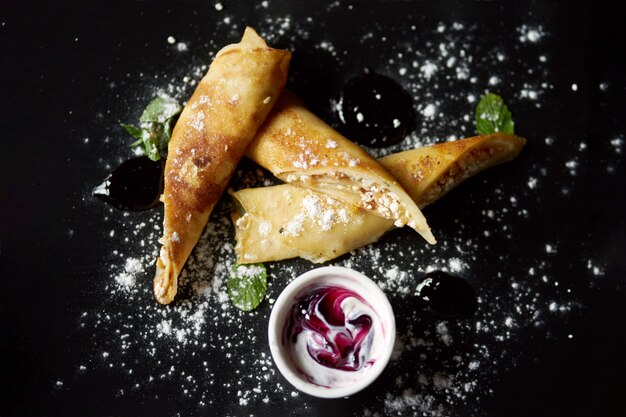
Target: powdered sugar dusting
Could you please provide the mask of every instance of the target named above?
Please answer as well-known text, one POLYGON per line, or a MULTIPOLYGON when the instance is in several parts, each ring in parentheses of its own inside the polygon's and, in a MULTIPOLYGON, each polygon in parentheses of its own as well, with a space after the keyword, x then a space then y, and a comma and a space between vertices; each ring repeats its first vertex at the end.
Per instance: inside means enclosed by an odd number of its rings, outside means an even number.
MULTIPOLYGON (((550 166, 543 159, 515 167, 525 173, 520 180, 503 168, 504 175, 476 178, 464 191, 463 210, 445 206, 446 218, 438 217, 437 205, 424 211, 439 239, 438 246, 426 246, 409 230, 395 230, 380 241, 336 260, 332 264, 354 268, 373 278, 390 298, 398 319, 398 341, 391 363, 364 404, 355 405, 355 415, 447 416, 477 404, 498 389, 493 374, 513 365, 517 355, 527 354, 523 341, 530 337, 576 338, 568 331, 568 317, 575 317, 580 309, 575 288, 555 271, 554 259, 570 255, 559 236, 532 238, 533 222, 541 215, 541 199, 558 198, 569 204, 577 183, 573 180, 588 168, 580 137, 567 153, 552 158, 550 166), (476 316, 464 321, 437 322, 414 303, 414 289, 421 276, 438 269, 466 278, 479 294, 476 316), (501 261, 493 265, 483 263, 487 253, 501 261), (528 242, 522 251, 533 256, 522 258, 519 242, 528 242), (561 170, 569 181, 554 181, 561 170), (549 187, 557 193, 542 194, 549 187), (505 349, 514 342, 516 350, 505 349)), ((180 279, 180 292, 174 304, 161 307, 152 298, 151 285, 162 219, 160 209, 137 216, 105 209, 106 239, 115 248, 106 254, 106 275, 101 288, 106 300, 78 317, 80 330, 95 340, 88 357, 77 358, 77 374, 59 379, 64 387, 81 381, 82 375, 103 370, 125 378, 118 388, 118 396, 163 390, 184 399, 204 413, 248 415, 251 408, 280 404, 285 409, 312 410, 312 400, 292 389, 274 369, 264 333, 273 301, 293 277, 312 268, 308 262, 288 261, 268 264, 268 294, 258 310, 246 314, 231 306, 225 287, 234 259, 229 200, 224 197, 212 215, 211 220, 180 279), (233 410, 209 409, 219 403, 218 398, 231 398, 233 410)), ((487 90, 500 93, 514 113, 531 112, 542 107, 542 98, 553 90, 549 53, 543 41, 551 36, 547 27, 529 22, 502 34, 508 41, 486 47, 476 40, 482 29, 466 22, 428 22, 419 27, 419 42, 412 42, 418 27, 410 24, 387 31, 367 25, 354 35, 364 50, 384 39, 388 48, 376 48, 377 70, 394 76, 414 98, 419 123, 403 142, 385 150, 369 150, 375 156, 473 134, 474 103, 487 90), (518 50, 537 57, 530 62, 516 59, 518 50)), ((350 49, 338 40, 311 39, 311 32, 327 23, 314 13, 296 21, 290 14, 268 17, 256 27, 268 42, 303 53, 298 42, 310 40, 313 48, 332 64, 347 63, 350 49)), ((140 74, 137 79, 153 79, 145 98, 160 90, 184 100, 206 71, 206 52, 220 49, 215 40, 184 41, 187 52, 176 56, 201 55, 203 64, 189 65, 174 74, 140 74)), ((322 229, 333 222, 347 222, 350 218, 332 207, 332 202, 308 197, 299 216, 287 222, 286 233, 299 234, 303 219, 314 219, 322 229)), ((219 14, 215 39, 236 38, 246 22, 229 13, 228 3, 214 3, 212 12, 219 14)), ((233 187, 268 185, 276 180, 244 164, 236 174, 233 187)), ((591 282, 605 280, 606 264, 584 253, 579 262, 591 282)), ((552 132, 531 139, 534 148, 551 156, 556 143, 567 140, 552 132)), ((616 154, 623 154, 623 138, 620 133, 602 144, 616 154)), ((323 162, 310 158, 305 145, 295 167, 304 169, 323 162)), ((207 115, 197 110, 189 124, 200 131, 207 115)), ((254 5, 256 9, 271 10, 271 1, 254 5)), ((338 144, 329 138, 322 146, 333 150, 338 144)), ((173 36, 163 43, 170 50, 177 42, 173 36)), ((337 1, 329 10, 349 7, 337 1)), ((269 234, 268 225, 259 225, 261 234, 269 234)), ((111 85, 116 94, 130 94, 111 85)), ((335 108, 329 96, 328 110, 335 108)), ((127 113, 115 115, 126 121, 127 113)))

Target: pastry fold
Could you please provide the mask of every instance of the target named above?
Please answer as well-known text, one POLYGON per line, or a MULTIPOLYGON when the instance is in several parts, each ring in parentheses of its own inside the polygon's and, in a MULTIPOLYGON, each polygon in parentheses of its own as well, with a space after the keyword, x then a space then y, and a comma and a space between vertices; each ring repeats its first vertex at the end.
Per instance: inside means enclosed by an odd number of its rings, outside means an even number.
MULTIPOLYGON (((277 186, 245 189, 232 193, 238 208, 232 215, 235 228, 237 262, 244 263, 274 261, 300 256, 316 264, 327 261, 377 240, 387 231, 394 227, 394 221, 377 216, 366 210, 311 190, 286 184, 277 186)), ((386 156, 378 160, 401 184, 415 202, 421 207, 431 204, 468 178, 487 168, 514 159, 527 141, 519 136, 496 133, 423 147, 386 156)))
POLYGON ((397 227, 407 225, 414 229, 429 243, 434 244, 435 240, 421 211, 392 175, 364 150, 340 134, 304 107, 301 101, 285 90, 280 97, 274 109, 247 150, 246 155, 285 182, 325 194, 333 199, 354 205, 380 217, 391 220, 397 227))
POLYGON ((169 304, 176 294, 179 274, 200 237, 214 207, 220 197, 245 150, 277 100, 286 82, 291 54, 287 51, 270 48, 253 29, 247 28, 240 42, 225 47, 218 52, 207 73, 198 85, 179 118, 170 141, 165 169, 164 204, 164 235, 159 241, 162 245, 156 264, 156 274, 154 280, 154 296, 160 303, 169 304))

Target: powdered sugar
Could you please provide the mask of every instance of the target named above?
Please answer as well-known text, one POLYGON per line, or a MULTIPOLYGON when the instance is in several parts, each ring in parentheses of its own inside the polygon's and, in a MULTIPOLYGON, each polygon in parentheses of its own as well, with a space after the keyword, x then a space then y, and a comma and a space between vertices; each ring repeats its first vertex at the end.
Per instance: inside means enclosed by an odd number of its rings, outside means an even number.
POLYGON ((611 140, 610 142, 614 149, 616 154, 622 154, 622 149, 624 142, 623 136, 622 138, 621 136, 611 140))
MULTIPOLYGON (((337 260, 332 264, 354 268, 372 277, 391 299, 398 318, 398 344, 392 361, 365 405, 355 406, 357 415, 449 415, 492 394, 497 388, 493 374, 512 365, 516 355, 526 354, 523 342, 538 334, 543 338, 551 323, 558 323, 562 330, 551 330, 551 337, 570 337, 566 318, 576 314, 580 307, 569 283, 555 271, 553 260, 570 254, 556 235, 532 240, 526 232, 540 214, 541 193, 550 186, 574 188, 577 184, 554 182, 557 169, 574 178, 587 167, 577 140, 571 151, 558 157, 558 162, 548 168, 543 161, 527 161, 529 167, 514 162, 524 173, 520 180, 504 167, 498 176, 475 178, 463 191, 464 201, 446 200, 424 211, 440 242, 435 248, 424 244, 407 230, 394 231, 378 242, 337 260), (464 321, 436 322, 415 304, 413 296, 418 279, 432 270, 442 270, 464 277, 479 290, 479 308, 474 318, 464 321), (500 261, 486 267, 483 260, 487 256, 500 261), (444 204, 445 218, 438 217, 437 205, 444 204), (513 351, 502 348, 514 342, 519 346, 513 351), (529 242, 521 254, 519 241, 529 242), (453 206, 449 201, 462 203, 462 208, 453 206)), ((85 333, 110 336, 94 342, 88 358, 76 358, 82 368, 76 380, 91 371, 105 369, 128 376, 119 388, 119 395, 161 388, 194 404, 204 412, 222 397, 233 398, 234 414, 249 414, 249 407, 279 404, 285 408, 311 409, 312 401, 292 390, 274 370, 264 333, 272 302, 291 278, 313 267, 307 262, 269 263, 268 298, 255 313, 242 313, 231 306, 225 288, 234 258, 229 199, 222 199, 180 279, 180 293, 174 305, 160 306, 152 299, 151 282, 162 219, 158 209, 136 218, 113 210, 105 212, 108 233, 101 237, 117 248, 106 254, 108 268, 102 285, 105 301, 79 317, 79 326, 85 333)), ((475 46, 473 41, 481 30, 463 22, 432 22, 421 29, 425 40, 409 44, 403 40, 413 33, 409 26, 398 31, 406 36, 388 37, 389 49, 376 53, 380 70, 395 76, 414 97, 419 125, 400 145, 383 150, 370 150, 376 156, 442 140, 473 135, 474 104, 486 89, 501 93, 515 115, 540 107, 543 96, 552 89, 549 61, 541 42, 550 35, 541 25, 527 24, 513 30, 511 48, 475 46), (529 64, 515 61, 516 49, 533 50, 538 58, 529 64)), ((260 23, 258 28, 268 41, 290 45, 324 21, 314 16, 297 22, 289 16, 277 16, 260 23)), ((350 218, 332 207, 332 202, 307 197, 302 214, 287 222, 285 233, 299 234, 303 219, 314 219, 322 229, 333 222, 347 222, 350 218)), ((155 80, 156 87, 145 92, 147 98, 159 88, 184 100, 207 69, 204 63, 155 80)), ((244 165, 236 175, 234 188, 250 185, 266 185, 274 180, 244 165)), ((313 47, 341 61, 348 51, 336 41, 316 39, 313 47)), ((602 280, 606 267, 601 260, 586 256, 579 261, 591 280, 602 280)), ((541 137, 530 138, 534 148, 547 153, 565 138, 545 131, 541 137)), ((356 35, 364 49, 384 35, 369 26, 356 35)), ((623 153, 623 136, 614 136, 602 144, 617 154, 623 153)), ((302 159, 294 162, 304 169, 316 164, 302 147, 302 159)), ((202 129, 204 113, 197 113, 193 128, 202 129)), ((228 15, 233 29, 244 25, 240 18, 228 15)), ((214 3, 221 16, 228 12, 228 4, 214 3)), ((190 41, 188 54, 194 54, 200 42, 190 41)), ((322 143, 330 150, 338 145, 330 139, 322 143)), ((265 225, 259 225, 261 234, 269 233, 265 225)), ((71 384, 71 378, 63 378, 64 386, 71 384)), ((221 19, 217 27, 228 25, 221 19)))
POLYGON ((540 42, 546 34, 543 29, 542 25, 535 26, 531 26, 525 24, 517 28, 519 35, 519 41, 523 43, 529 42, 534 43, 540 42))
POLYGON ((438 68, 434 63, 430 62, 427 62, 421 66, 420 69, 422 75, 426 80, 430 80, 433 75, 434 75, 438 68))
POLYGON ((204 123, 205 115, 203 111, 199 110, 195 112, 194 113, 191 120, 189 121, 189 125, 197 131, 201 132, 204 128, 204 123))
POLYGON ((114 277, 115 281, 123 288, 128 291, 135 287, 137 276, 145 271, 140 260, 135 258, 130 258, 126 259, 126 263, 123 271, 114 277))
POLYGON ((435 106, 432 104, 428 104, 421 110, 421 114, 426 118, 433 118, 435 114, 435 106))
POLYGON ((304 231, 304 222, 308 220, 319 226, 321 230, 326 231, 330 230, 335 224, 343 223, 347 223, 349 220, 345 211, 338 202, 328 197, 323 197, 314 193, 309 193, 302 201, 302 211, 286 222, 283 227, 283 233, 289 236, 298 236, 304 231))

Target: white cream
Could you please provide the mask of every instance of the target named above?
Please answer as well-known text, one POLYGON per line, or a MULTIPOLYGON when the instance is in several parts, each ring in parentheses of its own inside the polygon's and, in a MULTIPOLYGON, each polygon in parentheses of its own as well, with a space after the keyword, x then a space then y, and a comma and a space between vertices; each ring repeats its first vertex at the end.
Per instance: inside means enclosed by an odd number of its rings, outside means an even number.
MULTIPOLYGON (((373 321, 365 339, 360 343, 359 358, 358 362, 362 365, 356 370, 342 370, 320 364, 308 351, 309 345, 317 343, 324 343, 323 337, 317 332, 306 329, 299 334, 296 342, 291 349, 291 359, 296 367, 314 384, 331 388, 341 387, 352 384, 362 379, 372 366, 381 357, 385 343, 385 328, 377 312, 370 306, 354 297, 348 297, 341 302, 341 309, 345 317, 345 326, 335 326, 329 325, 329 337, 333 337, 345 330, 353 336, 359 331, 358 327, 350 324, 352 320, 364 315, 369 317, 373 321)), ((331 285, 341 286, 342 279, 337 280, 330 276, 329 280, 337 282, 331 285)), ((368 299, 367 294, 360 294, 364 299, 368 299)), ((318 308, 317 315, 322 316, 318 308)))

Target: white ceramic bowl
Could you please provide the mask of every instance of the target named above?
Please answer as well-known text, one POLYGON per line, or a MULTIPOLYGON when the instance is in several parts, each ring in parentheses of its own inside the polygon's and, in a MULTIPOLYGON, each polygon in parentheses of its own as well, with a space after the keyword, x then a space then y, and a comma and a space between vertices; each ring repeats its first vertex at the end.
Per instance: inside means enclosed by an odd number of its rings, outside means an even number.
POLYGON ((351 269, 340 267, 322 267, 307 272, 293 280, 283 291, 275 302, 270 316, 268 332, 270 348, 275 364, 286 379, 297 389, 312 396, 323 398, 339 398, 349 396, 363 389, 373 382, 381 373, 387 364, 392 353, 396 335, 395 318, 390 304, 384 293, 374 282, 364 275, 351 269), (383 347, 380 355, 362 377, 352 384, 338 387, 325 387, 309 382, 306 377, 296 369, 291 358, 290 350, 283 345, 283 331, 287 315, 290 311, 296 298, 302 290, 311 285, 329 283, 342 286, 360 295, 378 314, 385 330, 384 335, 383 347))

